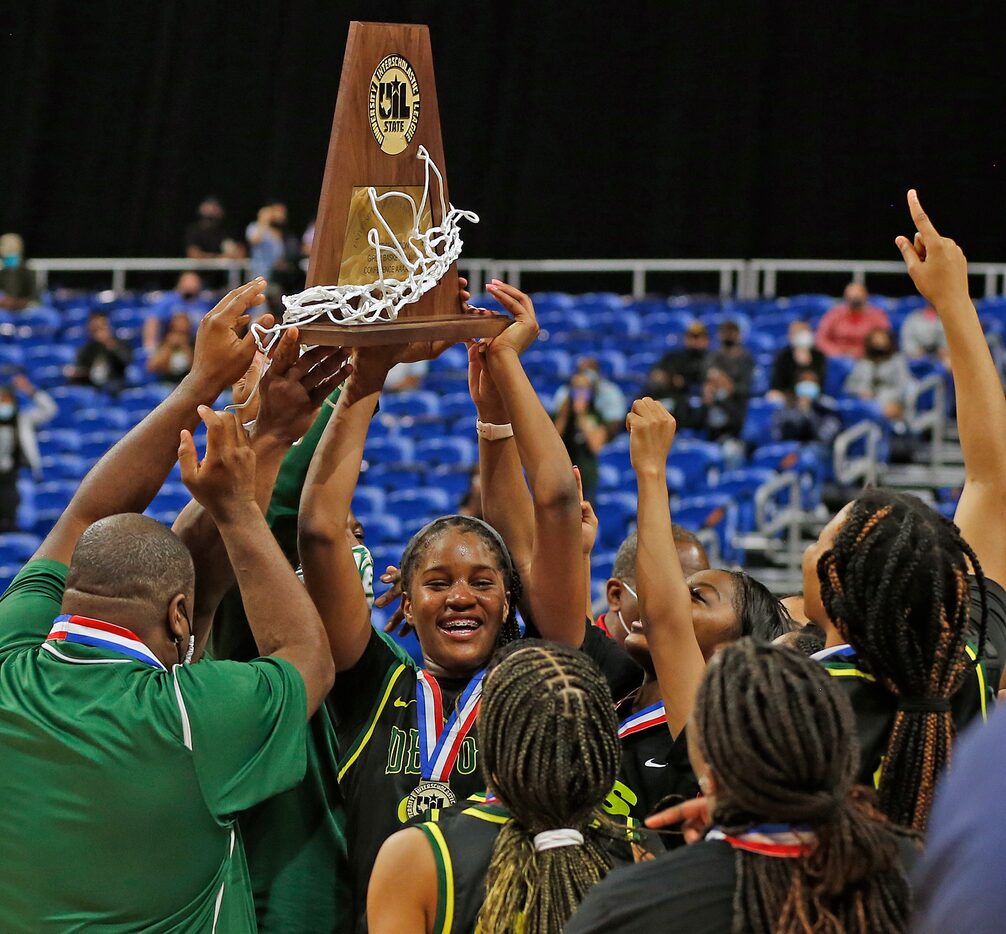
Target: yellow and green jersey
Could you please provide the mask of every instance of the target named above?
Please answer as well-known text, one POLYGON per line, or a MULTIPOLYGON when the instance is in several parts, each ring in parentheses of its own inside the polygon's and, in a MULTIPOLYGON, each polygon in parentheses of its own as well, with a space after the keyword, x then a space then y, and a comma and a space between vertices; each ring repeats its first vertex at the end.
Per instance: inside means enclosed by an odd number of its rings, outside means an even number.
POLYGON ((130 633, 143 649, 131 656, 114 647, 71 640, 52 625, 60 610, 67 566, 41 559, 27 564, 0 601, 0 795, 7 805, 0 810, 0 930, 8 934, 77 930, 168 932, 246 932, 256 930, 250 882, 236 814, 297 783, 305 772, 306 694, 302 678, 290 663, 269 657, 246 664, 208 661, 167 669, 143 659, 152 654, 130 633))

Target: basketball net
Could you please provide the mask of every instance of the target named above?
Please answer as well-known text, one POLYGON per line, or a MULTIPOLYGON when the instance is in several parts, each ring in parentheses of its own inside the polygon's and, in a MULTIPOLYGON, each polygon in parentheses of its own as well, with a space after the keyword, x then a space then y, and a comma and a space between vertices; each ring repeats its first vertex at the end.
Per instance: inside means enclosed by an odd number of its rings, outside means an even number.
POLYGON ((374 186, 367 190, 371 208, 378 224, 391 242, 384 245, 377 225, 368 230, 367 243, 375 250, 377 277, 374 282, 363 285, 319 285, 282 298, 284 313, 282 322, 268 329, 253 323, 252 330, 259 349, 268 354, 285 330, 324 321, 342 326, 395 322, 403 306, 416 302, 436 286, 462 253, 462 243, 459 222, 463 219, 476 224, 480 219, 473 212, 457 209, 445 202, 442 175, 424 146, 418 146, 417 158, 424 162, 424 188, 419 204, 406 192, 390 191, 378 196, 374 186), (390 199, 404 199, 411 209, 412 221, 408 236, 402 241, 381 213, 380 203, 390 199), (421 219, 429 208, 431 176, 435 176, 442 224, 420 231, 421 219), (384 276, 385 261, 405 269, 405 277, 400 279, 384 276))

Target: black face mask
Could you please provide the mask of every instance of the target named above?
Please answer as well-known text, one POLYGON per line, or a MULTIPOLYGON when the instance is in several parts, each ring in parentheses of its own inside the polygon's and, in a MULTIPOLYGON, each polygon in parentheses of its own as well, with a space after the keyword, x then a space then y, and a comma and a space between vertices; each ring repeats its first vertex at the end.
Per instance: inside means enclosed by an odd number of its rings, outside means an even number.
POLYGON ((739 339, 736 337, 722 337, 721 340, 721 345, 726 348, 731 348, 736 347, 739 343, 739 339))
POLYGON ((860 298, 856 298, 849 301, 848 304, 851 309, 861 309, 865 305, 865 301, 860 298))
POLYGON ((871 346, 867 348, 866 353, 867 357, 872 360, 883 360, 889 358, 893 353, 892 348, 884 347, 871 346))
POLYGON ((698 359, 705 356, 706 352, 705 348, 695 347, 686 347, 685 349, 688 356, 694 359, 698 359))

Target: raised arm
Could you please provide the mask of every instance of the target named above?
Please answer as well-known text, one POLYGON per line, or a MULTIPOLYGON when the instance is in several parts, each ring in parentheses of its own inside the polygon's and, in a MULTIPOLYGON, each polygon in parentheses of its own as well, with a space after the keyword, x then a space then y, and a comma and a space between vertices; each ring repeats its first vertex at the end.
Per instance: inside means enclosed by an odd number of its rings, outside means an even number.
POLYGON ((199 327, 192 370, 168 398, 114 446, 87 474, 67 508, 36 553, 35 558, 48 558, 68 564, 81 533, 96 520, 119 513, 144 511, 163 483, 176 459, 180 430, 193 428, 198 421, 196 410, 199 405, 209 405, 248 368, 255 351, 252 336, 239 337, 237 331, 249 321, 248 310, 262 302, 266 281, 258 279, 228 293, 204 318, 199 327))
POLYGON ((356 563, 347 539, 346 530, 352 497, 358 481, 366 437, 388 369, 394 361, 384 347, 366 354, 358 352, 354 362, 355 370, 346 383, 333 415, 325 429, 307 474, 302 495, 298 531, 298 544, 306 587, 321 615, 337 671, 347 670, 355 665, 365 650, 371 635, 370 610, 365 597, 356 563))
POLYGON ((895 240, 903 255, 909 274, 919 291, 935 308, 944 326, 956 390, 958 426, 965 467, 965 483, 954 520, 977 555, 987 576, 1006 586, 1006 398, 976 310, 968 294, 967 261, 960 247, 953 240, 940 236, 922 208, 915 190, 908 192, 908 205, 917 230, 913 242, 902 236, 895 240))
MULTIPOLYGON (((256 501, 263 515, 268 508, 274 485, 285 455, 310 427, 326 395, 347 373, 345 352, 326 347, 316 348, 300 356, 297 329, 289 329, 283 336, 274 353, 271 364, 258 383, 260 405, 251 436, 251 444, 256 457, 256 501)), ((224 595, 234 585, 235 577, 224 544, 211 516, 201 504, 193 499, 175 521, 173 530, 192 552, 196 570, 195 628, 197 635, 197 657, 210 633, 215 612, 224 595)))
POLYGON ((584 585, 580 525, 580 502, 568 452, 521 365, 518 355, 536 339, 539 330, 530 298, 515 288, 494 280, 489 291, 514 315, 514 322, 488 344, 486 351, 488 369, 509 414, 521 463, 526 473, 534 513, 534 536, 530 574, 527 579, 528 601, 535 625, 545 638, 575 647, 582 645, 584 633, 583 604, 584 585))
POLYGON ((270 532, 255 497, 255 457, 247 434, 235 414, 216 414, 207 406, 200 406, 199 413, 208 428, 206 456, 200 463, 190 431, 181 431, 178 454, 183 480, 198 502, 209 512, 221 535, 237 579, 250 628, 261 655, 282 658, 294 666, 302 676, 306 688, 308 718, 315 712, 333 686, 334 670, 318 613, 270 532))
POLYGON ((676 430, 676 421, 661 404, 650 398, 635 401, 626 420, 630 434, 630 455, 638 486, 638 537, 636 567, 640 612, 665 708, 669 730, 675 738, 687 723, 704 670, 704 660, 694 632, 691 615, 691 600, 674 543, 666 476, 666 463, 676 430))

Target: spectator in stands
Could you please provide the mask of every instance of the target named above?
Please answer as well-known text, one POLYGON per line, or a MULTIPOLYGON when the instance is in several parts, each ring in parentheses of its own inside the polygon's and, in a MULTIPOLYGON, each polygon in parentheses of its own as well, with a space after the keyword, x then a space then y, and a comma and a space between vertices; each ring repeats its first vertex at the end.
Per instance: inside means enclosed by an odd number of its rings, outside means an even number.
MULTIPOLYGON (((583 374, 593 388, 593 405, 603 420, 609 440, 623 429, 628 409, 624 394, 616 384, 602 376, 597 358, 585 356, 578 359, 577 363, 576 374, 583 374)), ((559 387, 553 401, 553 407, 557 410, 563 405, 570 393, 570 384, 559 387)))
POLYGON ((316 229, 316 220, 312 219, 302 235, 301 242, 301 252, 304 257, 310 257, 314 241, 316 229))
POLYGON ((243 246, 230 236, 224 225, 225 212, 222 204, 216 197, 208 196, 200 204, 198 210, 198 219, 186 228, 184 240, 186 258, 193 259, 241 258, 246 254, 243 246))
POLYGON ((876 329, 890 330, 890 323, 885 312, 878 308, 868 304, 868 292, 863 284, 852 282, 845 288, 844 303, 831 308, 822 319, 817 330, 817 346, 826 356, 848 356, 858 358, 863 356, 864 344, 867 334, 876 329))
POLYGON ((22 237, 15 233, 7 233, 0 237, 0 297, 0 308, 19 312, 37 301, 37 289, 34 274, 24 266, 24 245, 22 237))
POLYGON ((793 391, 786 393, 784 406, 773 414, 772 433, 775 441, 797 441, 811 443, 830 444, 841 428, 841 419, 833 400, 823 394, 819 375, 815 369, 808 369, 799 373, 793 391))
POLYGON ((51 420, 57 413, 56 404, 48 394, 34 387, 25 375, 19 374, 14 377, 11 386, 0 387, 0 533, 17 529, 17 511, 20 500, 17 487, 18 472, 21 467, 28 467, 35 479, 41 479, 41 461, 35 432, 37 427, 51 420), (19 405, 16 392, 31 400, 31 405, 19 405))
POLYGON ((862 399, 875 401, 881 408, 887 418, 894 420, 902 418, 909 391, 914 381, 904 356, 896 352, 892 333, 886 328, 873 329, 865 338, 865 357, 858 361, 846 380, 844 392, 862 399))
POLYGON ((798 383, 806 371, 811 370, 816 374, 816 379, 819 386, 824 386, 827 362, 825 355, 814 346, 814 335, 808 323, 802 320, 795 320, 788 327, 788 345, 780 350, 774 360, 769 391, 767 398, 783 402, 787 395, 795 392, 798 383))
POLYGON ((107 315, 99 311, 91 313, 88 323, 89 340, 79 349, 75 363, 67 368, 67 376, 71 383, 91 386, 117 393, 123 386, 127 368, 132 356, 131 348, 115 336, 107 315))
POLYGON ((147 361, 147 371, 157 375, 163 382, 178 383, 190 372, 194 357, 193 325, 185 311, 176 312, 171 318, 164 337, 156 350, 147 361))
POLYGON ((701 322, 693 321, 686 329, 683 348, 666 352, 649 373, 642 395, 660 399, 672 412, 683 407, 690 397, 700 392, 708 366, 709 337, 707 329, 701 322))
POLYGON ((599 410, 596 403, 596 381, 585 372, 576 372, 571 379, 564 398, 556 410, 553 419, 572 462, 579 467, 583 486, 584 497, 590 500, 595 494, 597 489, 599 466, 598 455, 609 439, 608 427, 603 414, 599 410))
POLYGON ((283 291, 296 291, 302 277, 299 266, 302 249, 301 242, 295 237, 290 237, 287 232, 288 218, 286 204, 273 200, 260 209, 256 221, 249 224, 246 230, 246 238, 250 248, 252 275, 264 277, 271 282, 275 281, 283 291))
POLYGON ((936 312, 930 305, 910 313, 903 323, 900 333, 900 345, 903 354, 910 359, 920 359, 929 358, 945 362, 949 359, 946 337, 943 326, 936 312))
POLYGON ((700 395, 691 399, 687 407, 681 409, 676 413, 680 427, 701 431, 711 440, 738 439, 742 432, 750 397, 745 393, 739 392, 737 386, 729 375, 718 367, 710 366, 707 371, 700 395))
POLYGON ((189 317, 192 324, 196 326, 212 306, 212 302, 203 297, 203 283, 197 272, 187 271, 181 274, 173 291, 165 294, 160 300, 149 309, 143 328, 143 347, 148 352, 154 351, 159 344, 167 325, 176 314, 183 313, 189 317))
POLYGON ((745 402, 750 398, 752 381, 755 367, 755 361, 752 355, 743 345, 740 326, 734 321, 724 321, 719 327, 718 332, 720 347, 709 356, 709 367, 717 369, 728 376, 733 386, 733 394, 744 398, 745 402))

